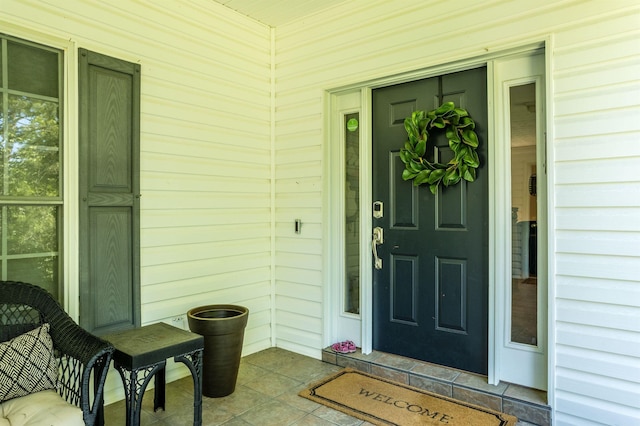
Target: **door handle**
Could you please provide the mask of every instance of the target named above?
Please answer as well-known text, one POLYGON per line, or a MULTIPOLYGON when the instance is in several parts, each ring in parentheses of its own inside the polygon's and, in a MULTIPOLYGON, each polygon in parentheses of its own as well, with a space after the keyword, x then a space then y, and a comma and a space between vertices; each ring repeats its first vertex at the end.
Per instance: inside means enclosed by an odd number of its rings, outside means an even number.
POLYGON ((374 265, 375 269, 382 269, 382 259, 378 255, 377 250, 377 246, 384 243, 383 232, 383 228, 379 227, 375 227, 373 230, 372 243, 372 249, 374 260, 374 265))

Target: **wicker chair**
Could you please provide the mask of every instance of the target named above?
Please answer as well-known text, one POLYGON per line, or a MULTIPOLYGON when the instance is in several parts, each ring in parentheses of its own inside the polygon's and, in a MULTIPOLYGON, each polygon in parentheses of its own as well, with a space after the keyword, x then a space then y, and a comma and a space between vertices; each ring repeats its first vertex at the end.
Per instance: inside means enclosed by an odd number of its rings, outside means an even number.
POLYGON ((4 342, 36 328, 42 324, 49 323, 55 355, 58 361, 59 373, 57 391, 69 404, 79 407, 83 413, 83 418, 86 425, 94 425, 99 412, 103 404, 103 388, 114 349, 111 344, 89 333, 76 324, 55 299, 42 288, 27 283, 4 281, 0 281, 0 342, 4 342))

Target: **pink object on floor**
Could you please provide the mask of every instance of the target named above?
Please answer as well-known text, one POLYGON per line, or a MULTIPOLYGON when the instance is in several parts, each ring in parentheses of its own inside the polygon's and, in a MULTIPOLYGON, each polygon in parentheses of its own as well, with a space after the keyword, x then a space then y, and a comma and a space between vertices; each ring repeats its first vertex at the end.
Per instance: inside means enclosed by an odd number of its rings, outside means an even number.
POLYGON ((341 342, 335 343, 331 346, 332 350, 338 353, 352 353, 356 351, 356 347, 353 341, 348 340, 341 342))

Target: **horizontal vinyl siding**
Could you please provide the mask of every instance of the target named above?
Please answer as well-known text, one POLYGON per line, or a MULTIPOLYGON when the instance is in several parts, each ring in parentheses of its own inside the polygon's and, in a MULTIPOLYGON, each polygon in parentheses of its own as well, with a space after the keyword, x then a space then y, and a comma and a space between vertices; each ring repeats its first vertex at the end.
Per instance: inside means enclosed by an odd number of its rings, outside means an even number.
POLYGON ((277 343, 308 353, 323 332, 321 324, 302 333, 304 327, 311 327, 323 301, 324 271, 317 270, 325 253, 314 255, 311 247, 322 242, 322 234, 293 234, 293 219, 299 217, 320 230, 323 218, 322 193, 308 183, 322 180, 323 140, 323 91, 360 84, 462 60, 551 38, 551 102, 553 112, 549 142, 551 187, 554 208, 549 219, 552 226, 550 292, 552 299, 550 342, 555 349, 551 395, 556 424, 632 424, 640 418, 640 220, 640 26, 639 4, 634 1, 484 1, 414 2, 381 0, 377 1, 354 1, 276 29, 276 217, 277 343), (294 265, 287 262, 292 238, 300 242, 297 251, 305 253, 294 265), (299 305, 304 301, 307 320, 301 321, 299 305), (292 330, 291 318, 299 324, 292 330))
POLYGON ((639 29, 640 15, 637 10, 630 13, 614 13, 608 20, 598 16, 556 34, 556 49, 554 53, 555 163, 557 216, 556 225, 556 418, 558 423, 631 424, 640 421, 640 236, 638 225, 640 202, 640 106, 640 34, 639 29), (584 26, 598 30, 584 32, 584 26))
MULTIPOLYGON (((319 358, 323 340, 324 287, 323 214, 324 91, 459 61, 545 39, 552 38, 551 104, 553 109, 549 146, 553 197, 551 253, 552 341, 554 352, 552 402, 556 424, 631 424, 638 418, 640 346, 639 282, 640 184, 640 115, 638 98, 640 94, 639 7, 635 0, 492 1, 410 2, 399 0, 350 1, 275 30, 275 158, 271 158, 270 29, 206 0, 118 2, 103 1, 3 0, 0 20, 75 42, 80 46, 142 65, 142 311, 144 323, 167 321, 192 306, 208 303, 240 303, 252 310, 245 336, 245 354, 271 345, 271 308, 275 309, 273 328, 278 346, 319 358), (275 212, 271 208, 271 163, 275 166, 275 212), (294 219, 302 219, 302 233, 294 234, 294 219), (270 281, 272 273, 276 281, 274 300, 270 281), (273 215, 275 235, 270 234, 273 215)), ((111 390, 121 385, 112 379, 111 390)))
MULTIPOLYGON (((63 1, 2 0, 0 19, 77 42, 78 46, 141 64, 141 293, 143 325, 160 321, 172 322, 173 318, 184 315, 188 309, 206 304, 233 303, 248 306, 250 314, 245 336, 245 355, 271 346, 271 196, 271 89, 270 85, 271 37, 269 28, 239 15, 210 0, 150 1, 67 0, 63 1)), ((107 399, 113 399, 122 389, 116 374, 111 374, 107 389, 107 399)), ((189 374, 184 366, 170 364, 169 379, 189 374)))

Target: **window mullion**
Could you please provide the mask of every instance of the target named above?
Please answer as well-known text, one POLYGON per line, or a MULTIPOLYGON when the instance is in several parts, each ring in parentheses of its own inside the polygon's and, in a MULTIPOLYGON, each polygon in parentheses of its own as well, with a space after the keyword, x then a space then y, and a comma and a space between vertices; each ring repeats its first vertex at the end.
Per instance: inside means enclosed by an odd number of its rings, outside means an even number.
MULTIPOLYGON (((2 195, 7 194, 6 182, 8 181, 6 174, 7 173, 5 148, 8 137, 8 127, 6 119, 8 115, 8 65, 7 40, 3 38, 1 41, 1 49, 2 59, 1 57, 2 68, 1 72, 2 76, 1 88, 2 100, 2 109, 1 113, 3 118, 2 123, 2 140, 0 146, 2 150, 2 195)), ((3 205, 1 209, 0 232, 1 240, 0 265, 1 269, 0 278, 7 281, 7 238, 8 234, 7 229, 7 207, 3 205)))

